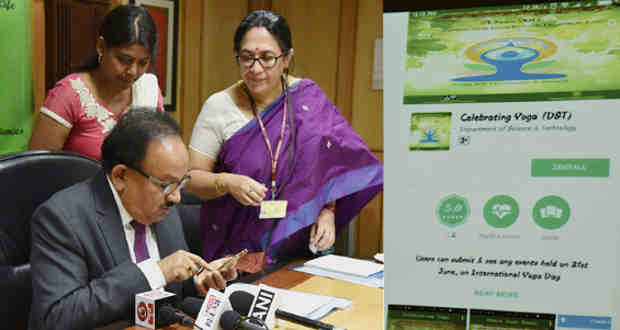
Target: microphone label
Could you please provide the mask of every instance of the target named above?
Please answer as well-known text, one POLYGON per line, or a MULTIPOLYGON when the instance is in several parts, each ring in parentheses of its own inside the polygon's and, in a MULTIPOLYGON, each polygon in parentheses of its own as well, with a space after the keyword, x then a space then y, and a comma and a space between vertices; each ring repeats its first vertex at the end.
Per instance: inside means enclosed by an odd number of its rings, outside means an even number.
POLYGON ((261 284, 259 288, 258 294, 256 295, 249 312, 248 316, 253 317, 260 319, 266 323, 269 328, 273 328, 275 325, 275 314, 276 310, 279 306, 279 302, 276 290, 268 286, 261 284))
POLYGON ((226 311, 232 310, 229 300, 225 294, 213 289, 209 289, 196 320, 196 324, 203 328, 205 330, 221 330, 219 323, 221 315, 226 311))
POLYGON ((154 290, 137 294, 136 293, 135 302, 135 324, 149 329, 155 329, 166 325, 159 323, 157 315, 161 306, 165 304, 173 304, 175 295, 176 294, 160 290, 154 290))

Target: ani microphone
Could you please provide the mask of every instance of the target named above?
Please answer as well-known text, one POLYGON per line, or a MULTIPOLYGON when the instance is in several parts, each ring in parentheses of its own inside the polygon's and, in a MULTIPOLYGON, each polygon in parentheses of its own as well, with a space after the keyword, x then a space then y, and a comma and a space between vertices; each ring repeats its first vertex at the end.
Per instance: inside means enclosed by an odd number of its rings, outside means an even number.
POLYGON ((242 315, 233 310, 230 311, 226 311, 221 315, 219 323, 222 330, 270 330, 267 326, 262 320, 255 318, 249 318, 241 316, 242 315))
MULTIPOLYGON (((309 318, 284 311, 280 309, 276 309, 275 313, 276 317, 298 324, 316 329, 327 330, 345 330, 345 329, 334 327, 333 325, 309 318)), ((230 294, 229 298, 233 309, 246 316, 250 311, 251 306, 255 296, 245 291, 239 290, 230 294)))

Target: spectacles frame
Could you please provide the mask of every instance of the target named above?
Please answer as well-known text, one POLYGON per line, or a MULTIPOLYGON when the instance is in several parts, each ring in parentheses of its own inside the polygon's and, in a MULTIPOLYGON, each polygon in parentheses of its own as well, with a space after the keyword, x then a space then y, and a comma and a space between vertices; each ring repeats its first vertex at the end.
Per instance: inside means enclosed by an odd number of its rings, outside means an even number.
POLYGON ((185 173, 181 180, 177 182, 171 183, 167 183, 137 168, 126 165, 127 167, 132 169, 148 179, 159 186, 162 190, 163 196, 167 196, 177 190, 181 190, 189 181, 191 179, 191 175, 189 173, 185 173))
POLYGON ((252 68, 257 61, 264 69, 268 69, 272 68, 276 66, 279 59, 286 56, 289 52, 285 52, 278 56, 260 56, 256 57, 243 55, 239 55, 235 56, 235 57, 239 66, 243 68, 248 69, 252 68), (250 64, 242 64, 242 57, 248 60, 252 60, 250 64), (273 64, 267 64, 263 61, 273 61, 273 64), (264 59, 268 57, 268 60, 264 59))

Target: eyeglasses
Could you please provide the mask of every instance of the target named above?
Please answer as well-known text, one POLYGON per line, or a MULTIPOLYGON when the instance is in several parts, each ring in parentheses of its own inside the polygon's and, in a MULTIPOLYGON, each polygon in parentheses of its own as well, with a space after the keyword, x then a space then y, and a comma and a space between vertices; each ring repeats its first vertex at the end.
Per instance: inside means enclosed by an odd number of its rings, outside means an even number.
POLYGON ((167 196, 172 193, 178 189, 179 190, 186 186, 191 178, 191 174, 187 173, 177 182, 173 183, 167 183, 153 176, 146 173, 139 169, 133 167, 127 166, 147 178, 151 181, 157 184, 162 190, 164 196, 167 196))
POLYGON ((283 57, 287 55, 287 53, 284 53, 278 56, 265 55, 258 57, 254 57, 246 55, 240 55, 236 56, 237 61, 240 66, 247 69, 251 68, 254 64, 254 63, 258 61, 262 67, 266 69, 274 67, 277 63, 278 59, 283 57))

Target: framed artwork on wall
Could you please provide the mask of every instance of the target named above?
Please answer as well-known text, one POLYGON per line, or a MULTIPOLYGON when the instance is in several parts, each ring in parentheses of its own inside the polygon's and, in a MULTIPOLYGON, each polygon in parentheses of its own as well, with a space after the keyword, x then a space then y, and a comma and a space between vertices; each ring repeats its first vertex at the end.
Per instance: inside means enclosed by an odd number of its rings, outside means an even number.
POLYGON ((153 18, 157 27, 159 46, 157 52, 158 56, 152 64, 152 69, 157 75, 160 88, 164 97, 164 106, 167 111, 175 111, 176 97, 176 86, 177 80, 176 73, 177 51, 178 33, 177 29, 178 21, 178 0, 134 0, 132 3, 143 6, 153 18))

